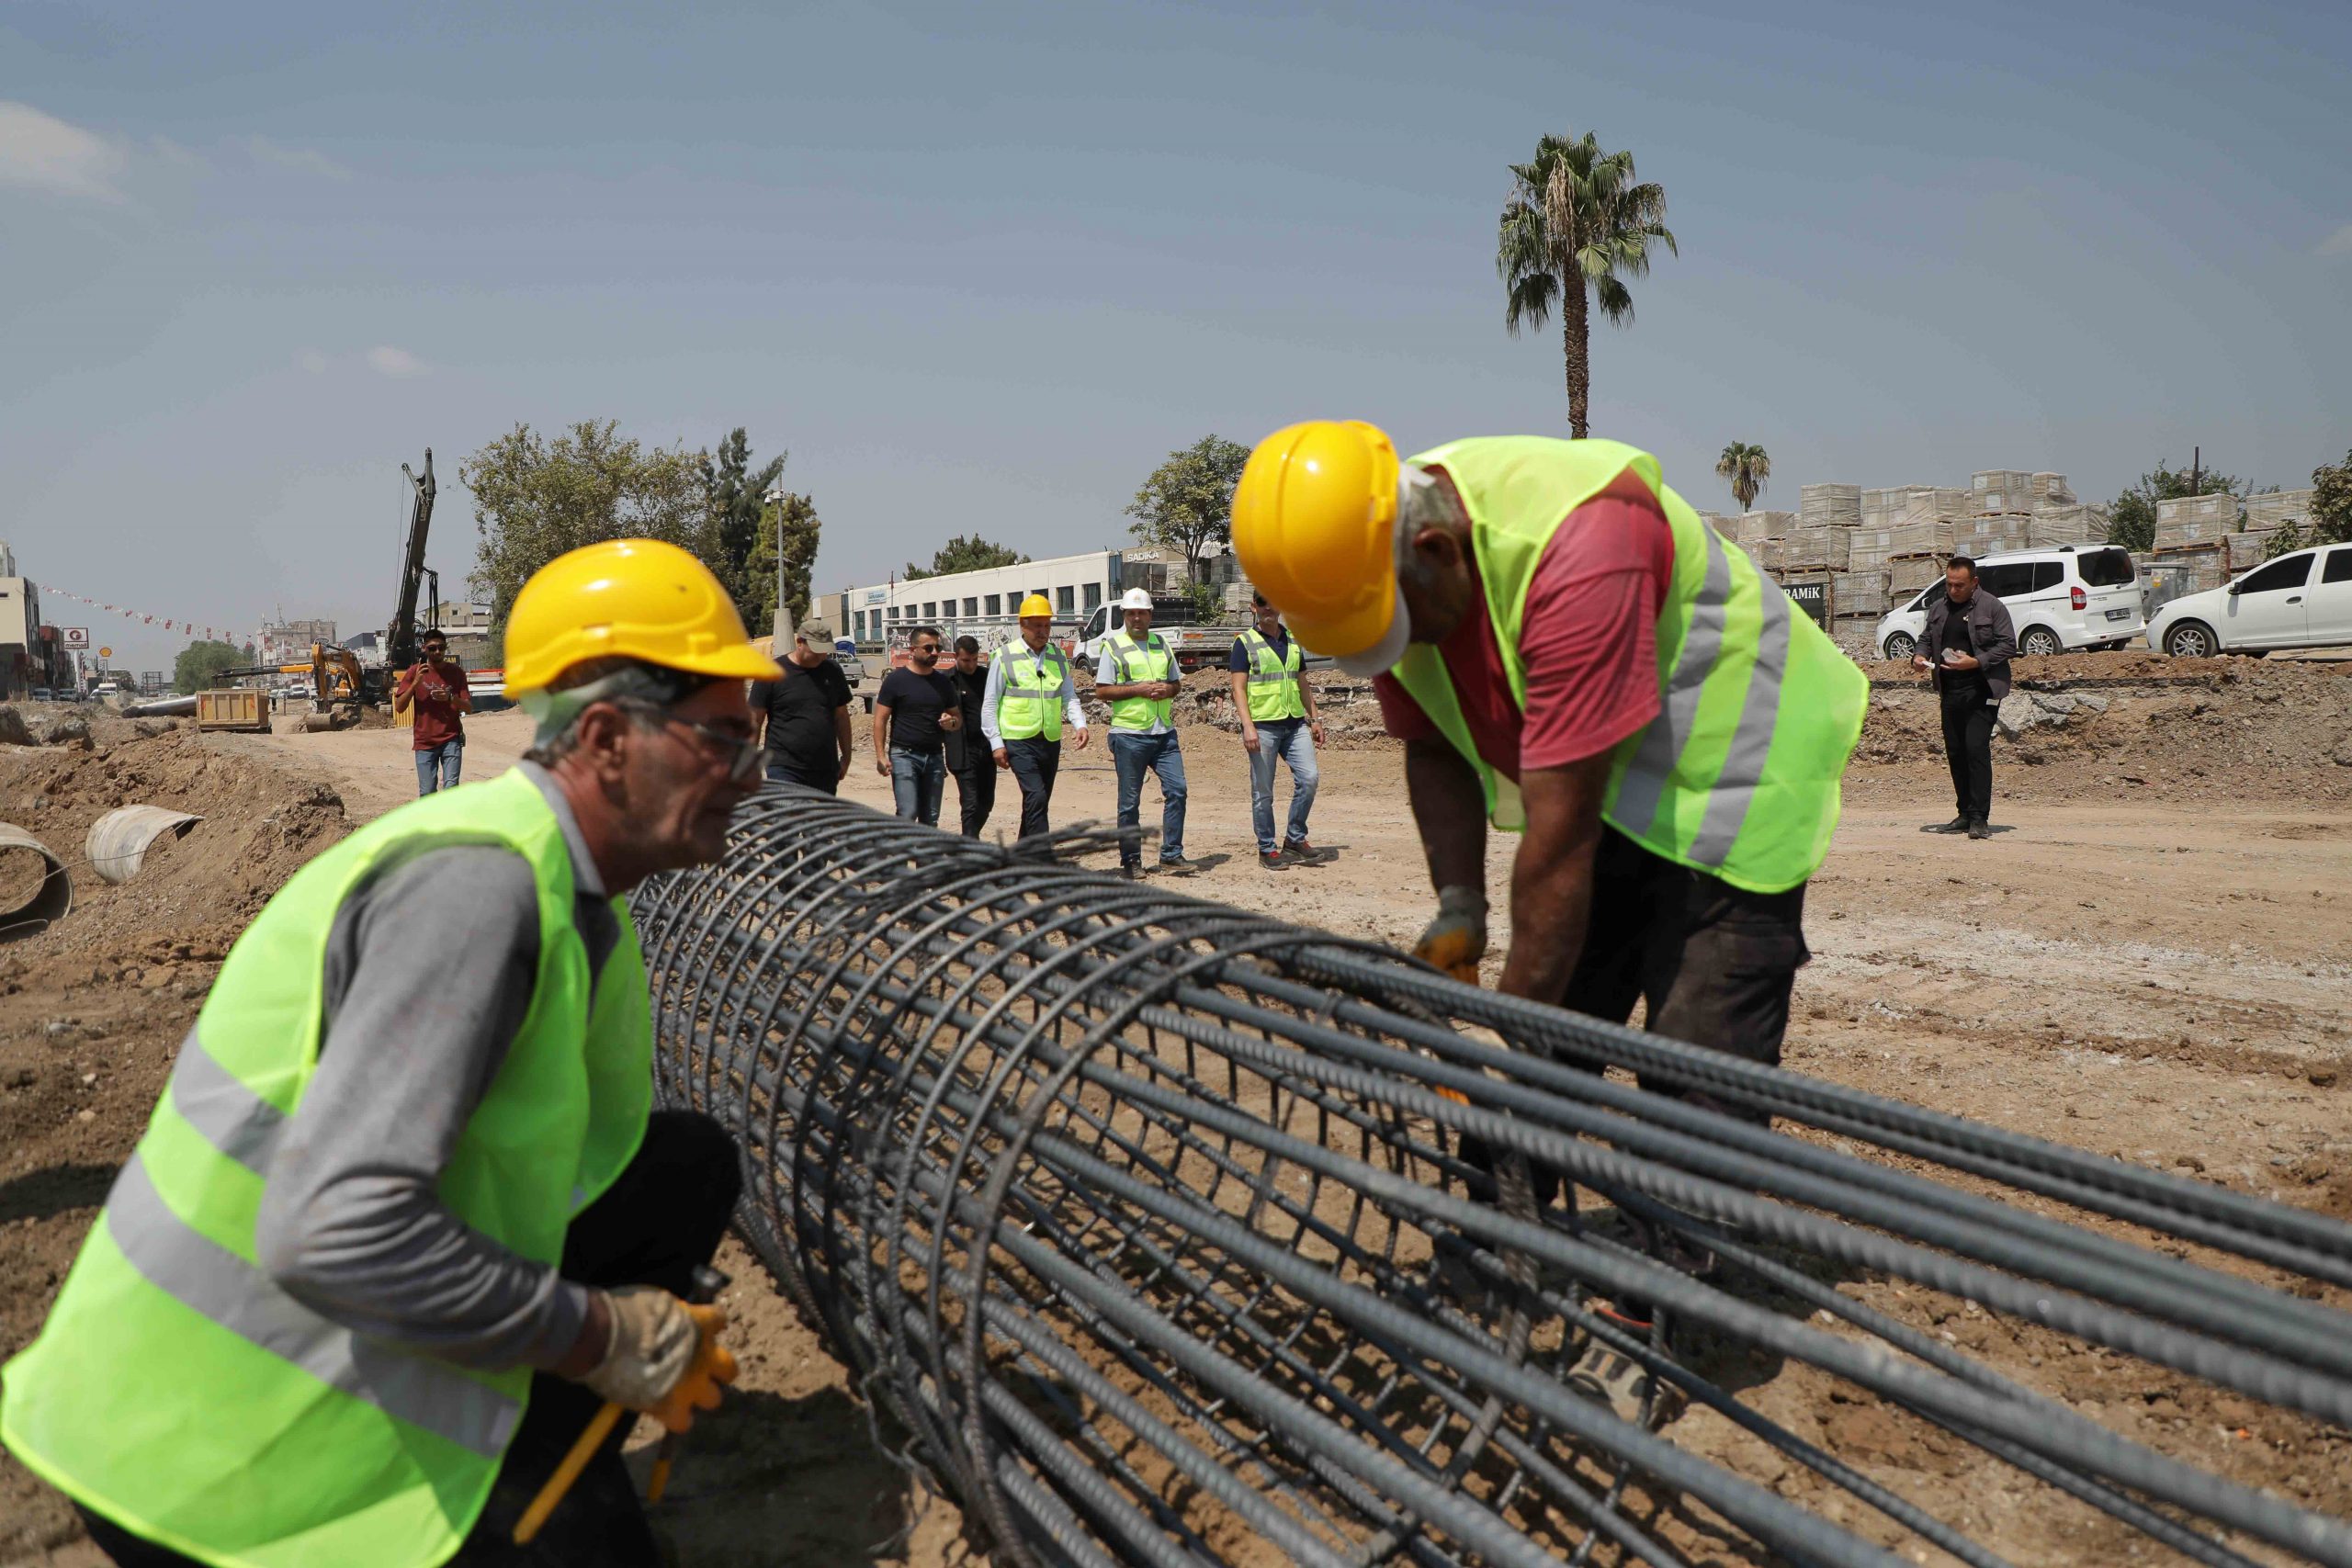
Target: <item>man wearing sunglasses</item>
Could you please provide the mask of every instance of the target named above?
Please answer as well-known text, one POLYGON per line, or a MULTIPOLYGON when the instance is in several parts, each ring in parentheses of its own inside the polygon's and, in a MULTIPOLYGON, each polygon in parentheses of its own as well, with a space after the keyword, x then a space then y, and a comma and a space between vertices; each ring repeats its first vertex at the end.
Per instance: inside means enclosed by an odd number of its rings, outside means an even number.
MULTIPOLYGON (((651 1110, 651 1022, 645 968, 624 897, 646 876, 718 859, 733 814, 762 784, 745 682, 782 676, 749 642, 727 592, 695 558, 665 543, 621 539, 560 556, 525 584, 508 618, 506 686, 538 725, 527 759, 498 778, 436 793, 367 825, 311 862, 254 919, 219 974, 152 1120, 36 1341, 6 1371, 0 1436, 37 1473, 71 1495, 97 1544, 121 1565, 299 1561, 370 1568, 488 1561, 599 1407, 608 1400, 682 1431, 734 1375, 720 1310, 684 1300, 725 1233, 741 1182, 733 1139, 699 1112, 651 1110)), ((652 1567, 662 1559, 618 1455, 628 1424, 618 1425, 540 1537, 546 1562, 652 1567)))

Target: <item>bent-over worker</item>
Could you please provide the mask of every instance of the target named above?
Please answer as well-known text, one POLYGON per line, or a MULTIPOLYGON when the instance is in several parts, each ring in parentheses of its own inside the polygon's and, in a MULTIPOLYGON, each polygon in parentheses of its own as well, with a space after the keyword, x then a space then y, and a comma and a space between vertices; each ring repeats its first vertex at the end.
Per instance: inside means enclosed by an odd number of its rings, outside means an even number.
POLYGON ((1188 791, 1181 747, 1173 719, 1173 700, 1182 691, 1175 657, 1151 625, 1154 610, 1148 591, 1139 588, 1126 591, 1119 604, 1123 627, 1102 640, 1096 672, 1096 695, 1110 705, 1109 739, 1117 783, 1117 824, 1121 830, 1121 873, 1131 881, 1141 874, 1141 842, 1138 830, 1145 773, 1156 774, 1164 797, 1159 860, 1163 868, 1185 869, 1182 840, 1188 791))
MULTIPOLYGON (((1232 536, 1243 568, 1306 645, 1375 682, 1389 732, 1405 739, 1407 787, 1439 903, 1416 953, 1474 982, 1487 945, 1487 824, 1524 834, 1510 873, 1510 941, 1499 988, 1621 1023, 1642 1000, 1649 1031, 1769 1065, 1779 1063, 1794 972, 1808 957, 1801 925, 1804 886, 1824 857, 1838 814, 1842 772, 1862 721, 1868 682, 1830 639, 1664 483, 1654 457, 1612 441, 1510 437, 1456 440, 1401 463, 1385 433, 1360 422, 1311 422, 1280 430, 1255 448, 1236 492, 1232 536)), ((1591 1345, 1576 1381, 1621 1412, 1636 1407, 1645 1373, 1591 1345)))
MULTIPOLYGON (((509 616, 507 683, 538 724, 528 759, 496 779, 435 795, 364 827, 304 866, 255 918, 220 968, 145 1134, 121 1171, 38 1338, 6 1369, 0 1435, 30 1469, 71 1495, 98 1544, 119 1563, 392 1568, 506 1560, 514 1521, 603 1403, 615 1402, 681 1431, 733 1375, 721 1310, 682 1301, 722 1239, 740 1186, 740 1157, 728 1134, 698 1112, 650 1111, 652 1032, 643 962, 624 896, 646 875, 718 859, 734 810, 761 783, 744 683, 782 674, 749 644, 729 594, 696 559, 666 543, 621 539, 562 555, 525 583, 509 616)), ((545 1562, 651 1567, 662 1559, 618 1456, 621 1424, 540 1536, 545 1562)))
POLYGON ((1001 646, 990 660, 982 705, 984 732, 997 767, 1012 771, 1023 797, 1017 837, 1024 839, 1049 831, 1048 811, 1057 769, 1065 720, 1075 732, 1075 747, 1084 750, 1088 739, 1084 711, 1075 693, 1069 660, 1050 639, 1053 610, 1043 593, 1031 593, 1018 606, 1020 641, 1001 646))

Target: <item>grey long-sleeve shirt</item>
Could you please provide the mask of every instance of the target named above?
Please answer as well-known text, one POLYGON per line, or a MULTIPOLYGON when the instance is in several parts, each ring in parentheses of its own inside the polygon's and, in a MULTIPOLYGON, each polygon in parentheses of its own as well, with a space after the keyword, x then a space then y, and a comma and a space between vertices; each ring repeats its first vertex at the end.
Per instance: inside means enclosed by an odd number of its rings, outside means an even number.
MULTIPOLYGON (((494 845, 433 849, 383 871, 346 898, 329 932, 320 1064, 276 1151, 257 1219, 257 1255, 274 1280, 307 1306, 345 1327, 475 1368, 555 1365, 577 1338, 587 1310, 587 1291, 467 1226, 439 1201, 438 1176, 514 1041, 533 994, 540 946, 535 878, 524 857, 494 845)), ((569 844, 577 891, 575 919, 595 975, 618 942, 619 927, 567 800, 546 770, 520 763, 552 806, 569 844)))

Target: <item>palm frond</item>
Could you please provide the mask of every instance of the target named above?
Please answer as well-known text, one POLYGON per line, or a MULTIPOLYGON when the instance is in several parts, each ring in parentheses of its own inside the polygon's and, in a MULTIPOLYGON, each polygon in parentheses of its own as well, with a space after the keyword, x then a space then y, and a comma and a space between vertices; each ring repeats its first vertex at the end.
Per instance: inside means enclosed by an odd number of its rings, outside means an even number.
POLYGON ((1615 276, 1602 276, 1592 283, 1594 301, 1601 314, 1612 324, 1622 326, 1630 324, 1634 319, 1634 310, 1630 291, 1615 276))

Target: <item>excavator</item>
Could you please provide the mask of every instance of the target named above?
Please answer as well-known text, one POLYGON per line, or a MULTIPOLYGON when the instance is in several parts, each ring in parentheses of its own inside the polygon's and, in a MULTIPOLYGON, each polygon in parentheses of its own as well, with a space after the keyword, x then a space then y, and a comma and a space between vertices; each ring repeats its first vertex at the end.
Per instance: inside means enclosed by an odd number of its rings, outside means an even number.
POLYGON ((401 464, 413 489, 413 501, 392 616, 381 642, 385 657, 381 666, 364 665, 353 651, 340 645, 313 643, 308 661, 232 668, 219 671, 216 678, 224 681, 248 677, 307 675, 312 684, 313 710, 303 717, 305 729, 321 730, 356 720, 363 706, 389 703, 393 682, 417 658, 421 628, 416 620, 420 586, 429 575, 435 580, 429 615, 438 619, 437 576, 423 565, 437 488, 430 448, 426 448, 422 476, 401 464))

